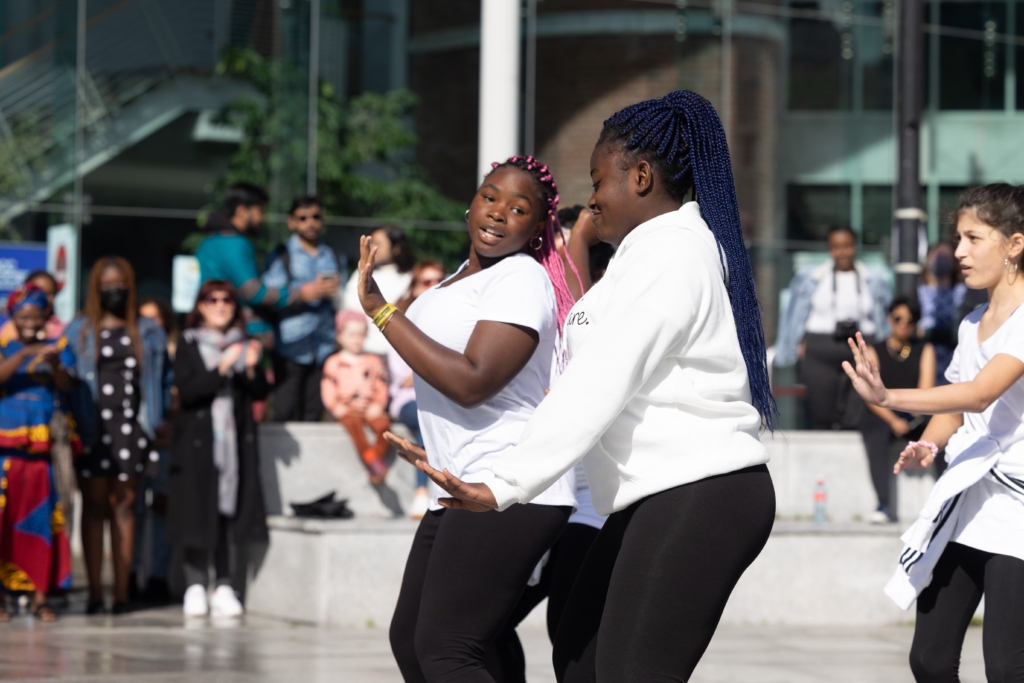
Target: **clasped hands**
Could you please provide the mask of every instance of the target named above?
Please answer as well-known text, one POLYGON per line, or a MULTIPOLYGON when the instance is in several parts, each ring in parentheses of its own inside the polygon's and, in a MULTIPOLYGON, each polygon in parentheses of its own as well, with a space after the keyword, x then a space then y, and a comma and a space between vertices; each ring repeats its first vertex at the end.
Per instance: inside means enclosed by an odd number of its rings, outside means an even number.
POLYGON ((484 512, 496 509, 498 505, 490 488, 484 484, 463 482, 445 469, 440 472, 429 465, 425 449, 409 440, 390 432, 385 432, 384 436, 390 444, 394 446, 401 457, 425 474, 436 484, 451 495, 451 498, 439 498, 438 503, 448 509, 461 509, 476 512, 484 512))

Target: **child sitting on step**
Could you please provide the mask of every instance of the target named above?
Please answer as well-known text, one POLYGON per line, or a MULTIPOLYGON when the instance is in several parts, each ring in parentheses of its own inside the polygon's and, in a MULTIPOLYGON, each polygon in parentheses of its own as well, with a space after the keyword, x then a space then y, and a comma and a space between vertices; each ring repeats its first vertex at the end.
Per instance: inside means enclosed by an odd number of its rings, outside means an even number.
POLYGON ((390 419, 386 411, 388 400, 388 382, 384 363, 379 356, 364 352, 363 348, 367 333, 366 317, 361 313, 356 311, 341 311, 336 317, 336 338, 339 350, 325 361, 321 386, 322 401, 327 411, 347 429, 355 446, 368 470, 371 484, 383 484, 388 468, 385 458, 389 444, 382 436, 390 427, 390 419), (368 426, 375 436, 375 442, 371 445, 364 429, 368 426))

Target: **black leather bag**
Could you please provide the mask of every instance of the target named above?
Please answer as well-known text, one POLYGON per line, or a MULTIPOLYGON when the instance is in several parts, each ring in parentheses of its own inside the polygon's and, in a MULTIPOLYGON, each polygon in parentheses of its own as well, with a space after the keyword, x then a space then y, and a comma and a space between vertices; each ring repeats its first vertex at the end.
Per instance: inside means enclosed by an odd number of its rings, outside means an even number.
POLYGON ((354 517, 354 512, 347 508, 347 499, 335 500, 336 491, 332 491, 324 496, 308 503, 292 503, 291 506, 296 517, 328 519, 350 519, 354 517))

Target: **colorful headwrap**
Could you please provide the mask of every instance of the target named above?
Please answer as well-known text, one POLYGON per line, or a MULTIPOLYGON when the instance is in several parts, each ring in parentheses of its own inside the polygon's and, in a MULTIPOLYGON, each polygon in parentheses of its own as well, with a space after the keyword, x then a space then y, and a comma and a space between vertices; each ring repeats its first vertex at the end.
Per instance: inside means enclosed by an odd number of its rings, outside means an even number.
POLYGON ((29 305, 33 305, 44 311, 49 307, 49 301, 47 295, 43 291, 31 284, 26 284, 13 291, 8 297, 7 306, 8 315, 12 315, 22 308, 29 305))

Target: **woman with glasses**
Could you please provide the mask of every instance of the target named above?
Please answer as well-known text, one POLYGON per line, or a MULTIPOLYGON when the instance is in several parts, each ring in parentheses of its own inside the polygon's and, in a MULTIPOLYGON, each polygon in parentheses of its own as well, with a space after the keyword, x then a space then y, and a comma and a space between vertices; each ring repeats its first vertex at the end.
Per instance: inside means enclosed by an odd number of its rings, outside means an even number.
POLYGON ((269 390, 264 373, 257 371, 262 355, 261 343, 246 336, 236 289, 227 281, 209 280, 202 285, 193 311, 188 315, 177 350, 174 369, 179 405, 172 442, 167 528, 170 542, 183 548, 186 586, 183 609, 185 616, 239 617, 244 611, 231 586, 233 550, 241 545, 269 540, 259 479, 256 425, 252 413, 252 400, 265 398, 269 390), (208 600, 207 591, 211 563, 215 573, 216 588, 208 600))
MULTIPOLYGON (((882 380, 887 387, 905 389, 917 388, 926 389, 935 386, 936 355, 932 344, 916 339, 916 327, 920 319, 920 308, 914 300, 903 295, 895 297, 889 307, 888 321, 891 333, 886 339, 869 347, 869 352, 880 371, 882 380)), ((868 457, 872 481, 878 500, 878 507, 868 518, 871 523, 880 524, 897 521, 897 514, 891 503, 891 487, 894 482, 893 467, 899 453, 908 442, 919 439, 929 421, 926 417, 869 404, 861 422, 861 431, 868 457)))

